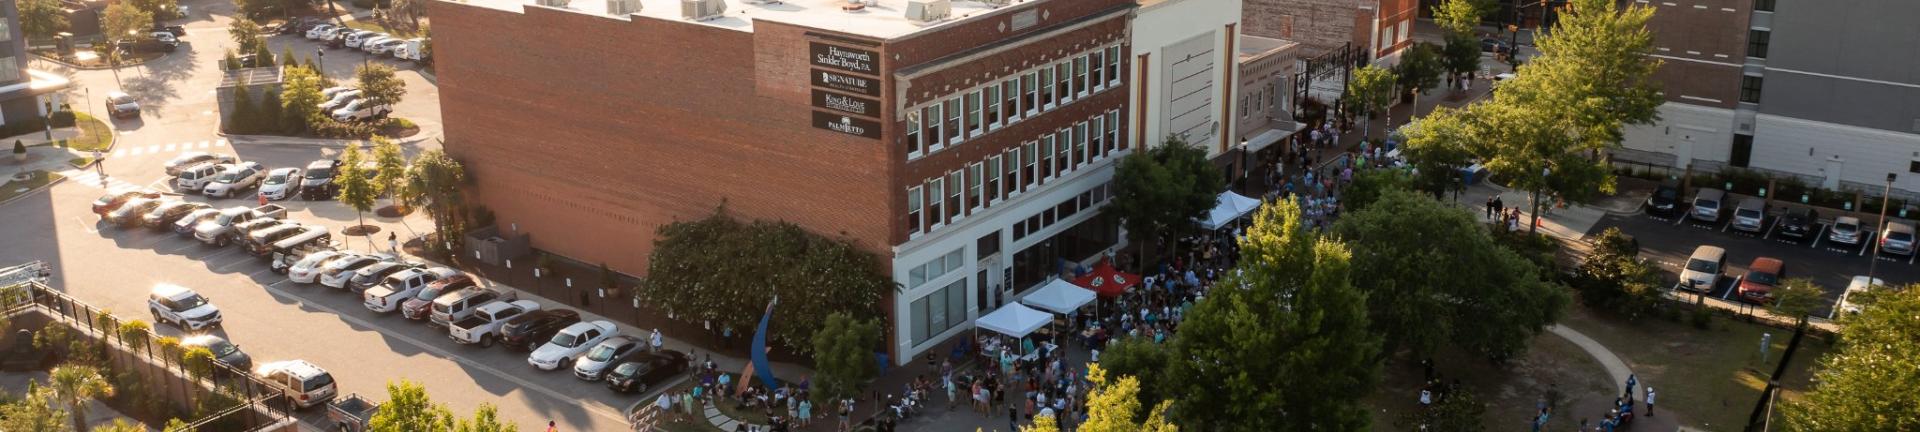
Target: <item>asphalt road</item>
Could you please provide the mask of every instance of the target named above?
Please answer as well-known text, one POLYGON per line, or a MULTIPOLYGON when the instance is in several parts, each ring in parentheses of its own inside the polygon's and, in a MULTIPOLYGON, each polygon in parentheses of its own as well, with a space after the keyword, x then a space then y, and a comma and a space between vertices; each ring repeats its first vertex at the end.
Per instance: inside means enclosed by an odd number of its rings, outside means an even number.
MULTIPOLYGON (((107 187, 95 176, 78 177, 0 207, 1 237, 0 264, 42 260, 54 266, 53 287, 127 317, 146 319, 145 294, 154 284, 169 283, 190 287, 209 297, 226 315, 224 328, 215 330, 261 362, 302 358, 328 369, 338 380, 342 393, 362 393, 383 400, 385 383, 406 378, 424 384, 437 400, 460 412, 470 412, 483 402, 499 406, 501 417, 536 431, 553 419, 565 430, 627 430, 621 411, 651 395, 615 395, 598 383, 581 382, 566 371, 541 372, 526 364, 524 354, 455 344, 441 331, 400 317, 377 314, 364 308, 358 296, 316 285, 295 285, 237 248, 217 249, 171 233, 105 228, 90 212, 89 203, 108 187, 143 186, 166 190, 162 162, 183 151, 200 150, 231 154, 277 168, 335 156, 339 149, 317 146, 231 144, 218 136, 214 88, 221 78, 217 66, 224 50, 233 45, 225 31, 232 3, 188 2, 196 14, 183 22, 189 32, 182 50, 151 64, 114 71, 71 71, 41 60, 34 67, 59 71, 76 82, 70 96, 78 110, 83 102, 102 115, 101 98, 109 89, 122 88, 140 100, 144 113, 140 118, 112 122, 119 139, 105 166, 107 187)), ((435 86, 413 70, 402 70, 409 92, 394 114, 415 120, 426 133, 438 133, 440 126, 435 86)), ((356 213, 335 203, 288 201, 289 218, 339 229, 354 222, 356 213)), ((421 216, 383 219, 368 213, 366 221, 410 238, 431 225, 421 216)), ((362 54, 330 50, 325 66, 330 76, 345 83, 362 54)), ((304 56, 316 47, 297 36, 277 36, 269 40, 277 54, 285 45, 304 56)), ((300 416, 316 426, 324 425, 324 410, 309 410, 300 416)), ((253 205, 252 199, 217 200, 216 206, 253 205)), ((362 239, 350 239, 348 246, 362 251, 372 246, 362 239)), ((159 325, 161 334, 180 335, 181 329, 159 325)), ((409 155, 426 147, 408 146, 409 155)))
POLYGON ((1826 220, 1816 229, 1821 235, 1812 239, 1794 239, 1778 234, 1776 215, 1768 215, 1765 220, 1766 231, 1759 233, 1748 233, 1730 227, 1728 217, 1712 224, 1682 217, 1661 217, 1642 213, 1629 216, 1611 215, 1604 217, 1588 234, 1596 234, 1610 227, 1617 227, 1636 238, 1640 245, 1642 256, 1659 264, 1669 283, 1677 282, 1679 272, 1687 259, 1697 247, 1705 245, 1719 246, 1727 250, 1727 264, 1722 282, 1708 294, 1716 298, 1733 299, 1739 295, 1732 292, 1733 280, 1746 274, 1748 265, 1757 257, 1773 257, 1785 262, 1785 276, 1810 278, 1825 290, 1828 305, 1815 312, 1815 316, 1828 316, 1832 304, 1837 302, 1852 277, 1867 274, 1872 260, 1878 260, 1874 275, 1894 286, 1920 282, 1920 269, 1913 256, 1901 256, 1882 253, 1879 257, 1872 257, 1871 238, 1853 246, 1825 240, 1826 220))

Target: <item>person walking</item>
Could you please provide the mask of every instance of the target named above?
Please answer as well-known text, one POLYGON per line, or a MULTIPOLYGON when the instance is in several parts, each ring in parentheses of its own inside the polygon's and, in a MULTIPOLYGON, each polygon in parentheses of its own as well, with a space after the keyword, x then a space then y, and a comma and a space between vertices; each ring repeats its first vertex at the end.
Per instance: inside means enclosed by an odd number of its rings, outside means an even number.
MULTIPOLYGON (((390 231, 389 238, 390 251, 397 254, 399 252, 398 249, 397 233, 390 231)), ((264 195, 261 195, 263 203, 265 200, 264 195)))
POLYGON ((650 341, 650 347, 653 352, 657 353, 661 351, 663 347, 663 338, 659 330, 656 328, 652 330, 650 341))
POLYGON ((1493 220, 1495 208, 1496 197, 1490 195, 1486 201, 1484 208, 1484 217, 1489 220, 1493 220))
POLYGON ((1654 416, 1654 407, 1656 394, 1654 390, 1651 386, 1646 386, 1645 391, 1644 401, 1646 408, 1646 414, 1649 418, 1654 416))
POLYGON ((1013 404, 1008 404, 1009 431, 1018 431, 1018 421, 1019 411, 1018 407, 1013 404))

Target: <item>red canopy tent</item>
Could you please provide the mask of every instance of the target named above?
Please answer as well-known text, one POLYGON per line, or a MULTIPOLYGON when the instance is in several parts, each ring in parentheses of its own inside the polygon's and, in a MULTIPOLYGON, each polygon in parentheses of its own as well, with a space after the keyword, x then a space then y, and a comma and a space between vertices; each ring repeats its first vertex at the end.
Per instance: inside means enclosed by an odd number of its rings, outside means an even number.
POLYGON ((1140 276, 1119 271, 1114 268, 1109 260, 1103 260, 1087 274, 1077 278, 1073 282, 1077 285, 1094 291, 1102 298, 1116 298, 1129 288, 1138 285, 1141 280, 1140 276))

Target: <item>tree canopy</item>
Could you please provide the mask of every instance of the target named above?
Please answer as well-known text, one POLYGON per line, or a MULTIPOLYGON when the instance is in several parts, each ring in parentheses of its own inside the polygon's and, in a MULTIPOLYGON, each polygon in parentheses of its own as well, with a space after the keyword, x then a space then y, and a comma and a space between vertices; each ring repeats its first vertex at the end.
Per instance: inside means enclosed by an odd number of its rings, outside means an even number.
POLYGON ((1655 306, 1660 299, 1661 291, 1661 279, 1657 268, 1638 256, 1639 250, 1637 242, 1616 227, 1609 227, 1594 238, 1592 250, 1576 270, 1572 283, 1579 290, 1581 301, 1591 307, 1623 313, 1632 316, 1655 306))
POLYGON ((396 71, 393 67, 380 63, 367 63, 358 67, 355 74, 362 97, 367 100, 368 104, 390 106, 398 104, 406 93, 405 83, 395 75, 396 71))
POLYGON ((336 200, 358 212, 360 225, 364 225, 364 213, 372 209, 375 199, 380 194, 380 186, 367 176, 367 158, 360 142, 356 141, 348 145, 340 158, 340 166, 332 181, 339 187, 336 200))
POLYGON ((1086 379, 1092 383, 1086 402, 1087 419, 1076 430, 1083 432, 1178 432, 1179 428, 1169 421, 1166 413, 1170 407, 1171 401, 1161 402, 1148 411, 1144 423, 1136 420, 1141 412, 1142 404, 1138 397, 1141 389, 1140 380, 1132 376, 1111 376, 1097 364, 1089 365, 1086 379))
POLYGON ((1164 393, 1179 396, 1173 407, 1178 424, 1198 430, 1365 430, 1371 418, 1364 401, 1379 378, 1379 338, 1368 330, 1366 294, 1349 284, 1351 254, 1343 243, 1309 233, 1302 225, 1299 206, 1291 200, 1263 206, 1242 242, 1242 259, 1185 318, 1171 344, 1172 353, 1164 393))
POLYGON ((116 392, 113 386, 95 367, 69 364, 53 368, 49 373, 48 380, 53 397, 67 406, 72 422, 72 430, 78 431, 86 430, 86 403, 97 398, 110 397, 116 392))
POLYGON ((416 156, 406 176, 401 198, 410 205, 422 205, 433 221, 436 233, 441 233, 442 238, 457 238, 464 224, 461 218, 465 204, 464 184, 467 180, 463 165, 449 156, 443 150, 435 148, 425 151, 416 156))
POLYGON ((141 31, 151 28, 153 21, 153 14, 142 10, 128 3, 113 3, 105 9, 103 21, 101 25, 104 33, 113 39, 134 37, 141 31))
POLYGON ((865 388, 865 384, 879 374, 877 364, 873 359, 872 353, 882 344, 881 325, 876 320, 858 318, 843 312, 832 312, 827 318, 824 326, 812 336, 816 375, 813 385, 815 402, 833 401, 857 395, 865 388))
POLYGON ((1451 37, 1470 38, 1474 35, 1475 28, 1480 24, 1483 14, 1493 7, 1490 1, 1484 0, 1445 0, 1431 9, 1434 22, 1447 32, 1447 36, 1451 37))
POLYGON ((1367 294, 1368 316, 1374 330, 1384 338, 1382 355, 1390 355, 1400 349, 1410 349, 1419 355, 1431 354, 1446 343, 1494 358, 1504 358, 1524 350, 1527 342, 1559 317, 1569 299, 1559 286, 1545 281, 1536 266, 1509 249, 1499 246, 1470 212, 1406 190, 1389 190, 1365 209, 1347 214, 1335 224, 1333 231, 1354 248, 1353 268, 1355 285, 1367 294))
POLYGON ((1862 312, 1842 317, 1839 341, 1836 347, 1821 359, 1813 381, 1816 385, 1803 398, 1786 402, 1783 407, 1786 429, 1795 431, 1860 430, 1889 431, 1920 431, 1920 393, 1913 390, 1920 387, 1920 338, 1914 338, 1915 329, 1920 329, 1920 283, 1895 290, 1874 290, 1867 293, 1862 312))
POLYGON ((20 398, 8 401, 0 406, 0 430, 13 431, 57 431, 71 428, 70 424, 65 423, 70 415, 62 406, 53 390, 30 381, 27 390, 20 398))
POLYGON ((715 328, 730 327, 739 332, 754 328, 769 301, 778 296, 769 340, 801 352, 811 351, 812 336, 834 311, 860 316, 876 316, 881 294, 896 287, 882 272, 879 258, 844 238, 828 238, 807 231, 790 222, 758 220, 746 223, 732 218, 723 207, 707 217, 692 221, 678 221, 659 227, 645 281, 636 292, 640 300, 671 314, 695 321, 710 320, 715 328))
POLYGON ((1470 389, 1460 388, 1453 390, 1427 408, 1414 412, 1405 414, 1396 420, 1396 425, 1408 430, 1414 430, 1428 432, 1477 432, 1486 430, 1484 419, 1486 407, 1470 389))
POLYGON ((25 35, 36 38, 50 38, 60 32, 67 30, 69 23, 65 12, 59 0, 22 0, 17 3, 20 24, 25 35))
POLYGON ((1113 374, 1134 377, 1143 383, 1137 395, 1138 400, 1145 406, 1158 406, 1164 399, 1161 388, 1167 373, 1171 354, 1165 345, 1157 344, 1151 338, 1123 336, 1110 341, 1101 352, 1100 363, 1102 368, 1113 374))
POLYGON ((423 386, 410 380, 402 379, 396 382, 391 381, 387 383, 388 399, 370 420, 369 432, 396 432, 442 430, 448 430, 453 424, 451 411, 443 405, 435 404, 423 386))
POLYGON ((1392 71, 1371 65, 1352 70, 1351 79, 1347 82, 1346 99, 1351 109, 1363 119, 1363 128, 1366 138, 1370 139, 1370 125, 1371 117, 1384 111, 1394 95, 1395 76, 1392 71))
POLYGON ((1226 188, 1225 180, 1218 168, 1207 160, 1206 151, 1175 136, 1169 136, 1161 145, 1130 154, 1120 162, 1115 172, 1113 201, 1107 209, 1121 217, 1128 232, 1144 249, 1146 244, 1157 241, 1171 250, 1178 239, 1198 229, 1194 221, 1205 217, 1217 203, 1218 194, 1226 188))
POLYGON ((398 201, 401 189, 405 185, 403 181, 407 173, 408 167, 403 151, 398 144, 385 137, 376 135, 370 139, 373 145, 372 149, 375 174, 374 183, 378 185, 379 189, 391 193, 394 200, 398 201))
POLYGON ((321 78, 310 67, 284 67, 281 102, 282 106, 281 122, 279 129, 288 134, 297 134, 307 131, 313 125, 324 119, 324 114, 319 112, 317 106, 323 102, 322 97, 323 84, 321 78))
POLYGON ((1793 319, 1796 325, 1805 325, 1810 314, 1820 307, 1829 304, 1824 298, 1824 291, 1810 279, 1804 278, 1790 278, 1783 281, 1768 293, 1772 299, 1768 309, 1774 314, 1793 319))

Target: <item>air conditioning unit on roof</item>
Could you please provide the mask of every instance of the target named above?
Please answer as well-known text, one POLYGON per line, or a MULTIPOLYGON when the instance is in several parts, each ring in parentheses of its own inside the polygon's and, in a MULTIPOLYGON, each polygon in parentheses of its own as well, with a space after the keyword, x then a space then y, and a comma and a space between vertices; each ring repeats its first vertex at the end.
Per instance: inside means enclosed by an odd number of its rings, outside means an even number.
POLYGON ((935 22, 948 18, 951 13, 951 0, 914 0, 909 2, 905 15, 908 19, 918 22, 935 22))
POLYGON ((606 14, 614 16, 625 16, 631 14, 636 14, 642 12, 642 5, 640 0, 607 0, 606 5, 606 14))
POLYGON ((536 4, 543 6, 558 8, 568 8, 571 0, 538 0, 536 4))
POLYGON ((724 14, 726 6, 723 0, 681 0, 683 19, 699 21, 703 21, 717 18, 724 14))

